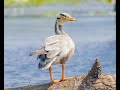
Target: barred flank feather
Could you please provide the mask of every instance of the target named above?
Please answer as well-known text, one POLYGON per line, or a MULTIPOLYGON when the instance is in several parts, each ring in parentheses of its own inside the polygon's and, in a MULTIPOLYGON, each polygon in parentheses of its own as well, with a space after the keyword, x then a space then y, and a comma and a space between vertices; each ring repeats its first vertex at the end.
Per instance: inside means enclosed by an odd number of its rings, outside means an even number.
POLYGON ((56 57, 51 59, 48 59, 45 54, 41 55, 38 55, 38 58, 36 58, 40 60, 40 61, 38 65, 38 68, 42 70, 48 69, 53 62, 55 61, 56 57))

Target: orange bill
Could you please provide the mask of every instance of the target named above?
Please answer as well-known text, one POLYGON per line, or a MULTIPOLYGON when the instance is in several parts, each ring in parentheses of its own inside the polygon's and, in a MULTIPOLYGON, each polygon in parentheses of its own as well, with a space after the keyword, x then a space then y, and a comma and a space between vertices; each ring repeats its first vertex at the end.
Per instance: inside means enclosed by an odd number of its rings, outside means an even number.
POLYGON ((76 19, 72 17, 68 19, 70 20, 68 21, 76 21, 76 19))

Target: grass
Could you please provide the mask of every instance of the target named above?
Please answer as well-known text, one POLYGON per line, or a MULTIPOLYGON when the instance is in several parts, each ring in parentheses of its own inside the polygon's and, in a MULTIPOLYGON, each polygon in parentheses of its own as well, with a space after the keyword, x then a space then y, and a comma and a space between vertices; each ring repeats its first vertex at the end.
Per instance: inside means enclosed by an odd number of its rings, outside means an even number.
MULTIPOLYGON (((4 6, 19 6, 23 5, 28 6, 33 6, 45 4, 59 3, 70 4, 68 3, 72 4, 76 4, 86 2, 89 0, 4 0, 4 6)), ((98 1, 100 0, 94 0, 100 2, 105 2, 109 3, 113 1, 111 0, 104 0, 98 1)))
POLYGON ((21 5, 29 5, 27 6, 32 5, 39 5, 44 4, 57 3, 73 3, 74 4, 80 1, 81 0, 4 0, 4 5, 7 6, 21 5))

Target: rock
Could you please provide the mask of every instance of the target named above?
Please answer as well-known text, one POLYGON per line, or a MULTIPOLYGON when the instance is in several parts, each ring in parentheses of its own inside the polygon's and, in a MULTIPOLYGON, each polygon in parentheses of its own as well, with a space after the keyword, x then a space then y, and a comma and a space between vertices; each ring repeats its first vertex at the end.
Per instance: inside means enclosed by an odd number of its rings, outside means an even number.
POLYGON ((102 68, 100 64, 98 59, 96 59, 94 64, 93 65, 91 69, 88 73, 87 75, 79 76, 74 77, 66 81, 63 81, 56 84, 47 83, 47 84, 38 85, 28 86, 16 88, 12 88, 4 89, 5 90, 116 90, 116 77, 114 75, 106 74, 101 74, 102 68))
POLYGON ((91 69, 88 73, 88 77, 91 78, 99 78, 101 74, 102 68, 98 59, 97 58, 91 69))

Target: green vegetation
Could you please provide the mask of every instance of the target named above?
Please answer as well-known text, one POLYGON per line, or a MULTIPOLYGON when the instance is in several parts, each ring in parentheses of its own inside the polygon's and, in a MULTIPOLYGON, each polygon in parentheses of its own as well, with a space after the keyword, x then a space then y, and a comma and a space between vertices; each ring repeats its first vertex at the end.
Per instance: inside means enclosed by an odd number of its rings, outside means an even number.
POLYGON ((111 0, 101 0, 102 2, 106 2, 111 3, 113 1, 111 0))
MULTIPOLYGON (((70 3, 75 4, 79 2, 80 0, 4 0, 4 4, 5 6, 9 6, 22 5, 29 5, 27 6, 34 5, 38 5, 45 4, 49 4, 52 3, 50 4, 55 3, 70 3)), ((81 0, 82 1, 84 0, 81 0)))
MULTIPOLYGON (((19 6, 23 5, 28 6, 38 5, 45 4, 60 3, 62 3, 66 4, 67 3, 74 4, 86 2, 89 0, 4 0, 4 5, 7 6, 19 6)), ((108 2, 109 3, 113 1, 111 0, 91 0, 93 1, 104 2, 108 2)))

